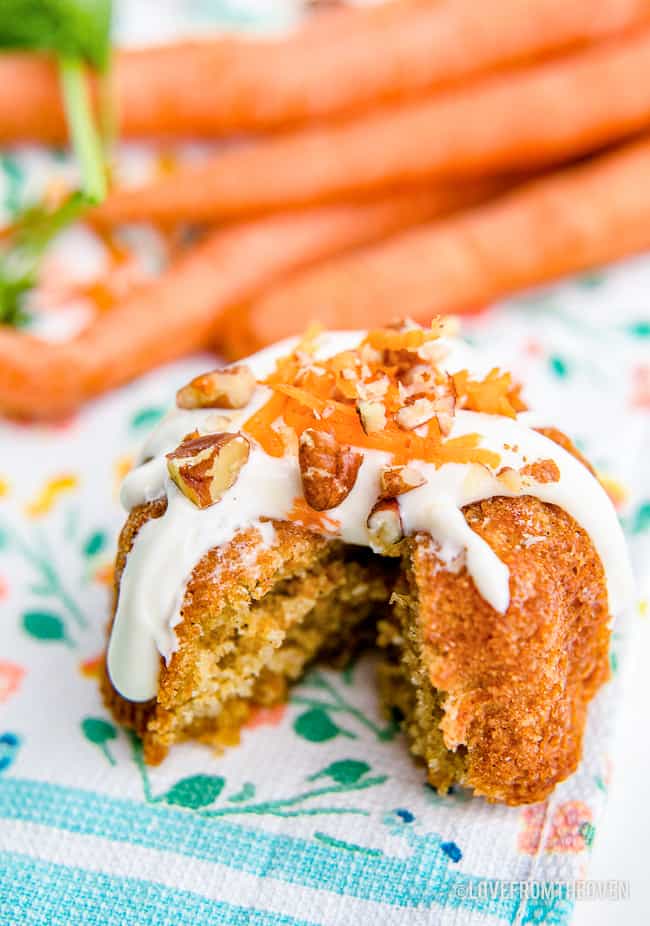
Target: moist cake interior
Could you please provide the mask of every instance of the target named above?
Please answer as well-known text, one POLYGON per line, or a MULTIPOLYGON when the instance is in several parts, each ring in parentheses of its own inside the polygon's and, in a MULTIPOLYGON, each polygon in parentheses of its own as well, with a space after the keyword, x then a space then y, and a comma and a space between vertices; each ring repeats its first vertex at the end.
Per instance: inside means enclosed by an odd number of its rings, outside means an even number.
MULTIPOLYGON (((142 705, 119 697, 105 672, 103 687, 105 700, 121 722, 135 729, 143 737, 146 760, 154 764, 162 760, 171 744, 184 739, 197 739, 218 747, 237 743, 240 729, 254 706, 270 706, 286 699, 288 685, 300 678, 308 664, 319 658, 342 665, 353 652, 374 639, 375 614, 386 609, 396 579, 397 561, 377 556, 368 549, 325 540, 303 527, 277 522, 272 546, 261 546, 254 530, 241 533, 227 548, 213 550, 201 561, 189 583, 184 603, 182 624, 176 628, 179 646, 169 666, 162 663, 158 698, 142 705)), ((121 538, 117 564, 118 582, 128 552, 142 523, 165 512, 164 500, 146 505, 128 521, 121 538)))
MULTIPOLYGON (((430 784, 444 792, 456 781, 492 799, 519 804, 541 799, 578 766, 587 703, 606 679, 609 632, 602 568, 587 536, 564 511, 529 497, 518 499, 493 499, 468 508, 465 517, 490 542, 510 569, 513 601, 506 618, 481 599, 464 567, 454 573, 440 567, 430 537, 421 534, 404 539, 386 555, 327 538, 294 523, 274 520, 271 543, 264 543, 255 527, 240 532, 230 543, 210 551, 195 568, 185 593, 181 623, 175 628, 179 644, 168 665, 162 661, 157 698, 138 704, 119 696, 105 671, 102 687, 106 703, 120 722, 135 729, 143 740, 146 761, 160 763, 172 744, 191 737, 218 748, 238 742, 240 729, 256 705, 269 706, 287 699, 287 690, 313 660, 335 656, 340 662, 362 645, 378 643, 382 653, 378 682, 385 711, 399 710, 412 752, 425 763, 430 784), (574 565, 567 570, 563 562, 566 555, 574 565), (543 542, 530 544, 531 532, 543 542)), ((116 574, 116 593, 126 558, 141 525, 165 512, 165 499, 134 508, 121 535, 116 574)))
MULTIPOLYGON (((183 639, 173 672, 162 669, 163 677, 157 703, 137 704, 118 697, 106 675, 103 695, 120 720, 143 736, 147 761, 155 764, 163 759, 171 743, 187 739, 199 740, 219 748, 238 743, 241 728, 255 706, 271 706, 287 699, 289 685, 299 680, 310 663, 319 660, 343 666, 360 649, 378 644, 384 654, 379 669, 380 691, 385 712, 401 714, 414 754, 425 760, 443 789, 458 777, 462 754, 446 750, 435 718, 442 718, 441 698, 429 682, 419 655, 422 644, 407 617, 416 607, 416 598, 409 598, 408 583, 400 567, 408 568, 408 541, 402 556, 380 556, 366 548, 323 540, 316 535, 292 525, 277 524, 278 548, 291 545, 291 554, 269 573, 265 560, 243 574, 236 566, 251 551, 246 537, 231 548, 226 573, 219 572, 219 586, 196 575, 188 588, 184 626, 178 629, 183 639)), ((123 569, 125 555, 143 521, 162 514, 165 502, 158 502, 126 525, 117 570, 123 569)), ((209 557, 228 559, 214 550, 209 557)))

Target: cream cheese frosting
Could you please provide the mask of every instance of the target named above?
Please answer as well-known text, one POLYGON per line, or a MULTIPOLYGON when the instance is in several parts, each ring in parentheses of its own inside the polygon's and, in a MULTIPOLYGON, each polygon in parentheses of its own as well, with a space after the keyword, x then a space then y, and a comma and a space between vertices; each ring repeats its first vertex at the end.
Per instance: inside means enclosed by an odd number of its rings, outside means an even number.
MULTIPOLYGON (((228 418, 228 431, 238 432, 251 415, 268 401, 272 390, 259 384, 248 406, 235 411, 209 409, 173 410, 165 417, 144 445, 139 464, 124 480, 121 499, 126 509, 166 496, 168 508, 161 517, 147 521, 138 532, 121 577, 118 603, 108 651, 108 670, 114 686, 125 698, 141 703, 156 695, 161 656, 168 661, 178 645, 174 629, 180 621, 185 589, 195 566, 210 549, 228 543, 240 530, 255 527, 263 543, 271 544, 274 532, 269 519, 284 520, 303 491, 297 455, 271 456, 252 439, 250 454, 237 479, 217 504, 201 509, 190 502, 170 479, 165 455, 175 449, 187 434, 196 431, 201 435, 224 430, 223 419, 215 430, 215 417, 228 418)), ((439 557, 451 570, 465 565, 480 594, 496 610, 504 614, 509 604, 509 570, 483 539, 468 526, 462 513, 463 506, 495 496, 530 495, 563 508, 587 532, 602 563, 606 578, 610 612, 614 616, 625 610, 632 596, 632 578, 623 533, 608 495, 585 466, 556 443, 533 429, 543 423, 527 412, 510 417, 460 409, 455 413, 447 439, 480 434, 480 446, 497 452, 502 466, 518 470, 535 461, 553 460, 560 477, 551 483, 525 479, 513 492, 485 464, 448 462, 438 465, 413 459, 407 463, 427 480, 421 486, 397 497, 405 535, 427 531, 437 544, 439 557)), ((326 512, 332 536, 351 544, 372 545, 366 520, 377 498, 381 470, 392 463, 391 455, 382 451, 360 448, 363 458, 354 486, 342 503, 326 512)), ((480 371, 481 361, 459 339, 440 338, 436 366, 450 374, 461 370, 480 371)), ((342 332, 320 336, 313 358, 316 362, 358 346, 366 333, 342 332)), ((291 351, 296 340, 280 343, 245 360, 259 381, 272 373, 277 360, 291 351)))

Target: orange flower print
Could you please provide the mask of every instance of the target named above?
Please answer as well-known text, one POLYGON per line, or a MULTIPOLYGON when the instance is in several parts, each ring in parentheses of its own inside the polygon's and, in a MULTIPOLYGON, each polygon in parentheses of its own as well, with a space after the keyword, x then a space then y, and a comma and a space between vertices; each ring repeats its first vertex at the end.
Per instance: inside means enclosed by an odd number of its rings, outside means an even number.
MULTIPOLYGON (((544 852, 579 853, 589 847, 593 838, 592 811, 583 801, 567 801, 555 808, 546 838, 544 852)), ((523 809, 521 816, 523 825, 518 838, 518 848, 521 853, 533 855, 538 851, 547 810, 547 804, 537 804, 523 809)))
POLYGON ((256 728, 262 726, 276 726, 280 724, 284 716, 286 709, 286 704, 279 704, 272 707, 266 707, 260 706, 253 708, 249 717, 245 725, 248 728, 256 728))
POLYGON ((93 580, 99 584, 108 587, 112 587, 114 580, 114 568, 115 566, 113 558, 109 561, 104 563, 97 568, 93 574, 93 580))
POLYGON ((20 687, 25 671, 23 667, 11 662, 0 660, 0 704, 6 701, 17 692, 20 687))
POLYGON ((103 653, 98 655, 84 660, 79 663, 79 669, 83 677, 93 679, 98 679, 100 675, 103 661, 103 653))

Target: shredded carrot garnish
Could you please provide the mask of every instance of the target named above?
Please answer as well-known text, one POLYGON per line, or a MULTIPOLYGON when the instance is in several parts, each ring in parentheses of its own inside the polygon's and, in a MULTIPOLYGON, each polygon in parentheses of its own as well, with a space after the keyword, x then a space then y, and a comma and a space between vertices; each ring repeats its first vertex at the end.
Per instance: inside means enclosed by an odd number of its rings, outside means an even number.
POLYGON ((289 397, 301 405, 306 407, 317 413, 322 413, 329 404, 327 400, 316 395, 303 388, 298 387, 286 384, 278 384, 271 387, 277 392, 289 397))
POLYGON ((271 457, 282 457, 285 452, 285 445, 280 434, 273 429, 273 424, 282 417, 286 404, 285 397, 276 393, 256 412, 244 424, 243 430, 258 442, 271 457))
POLYGON ((315 321, 311 321, 295 349, 295 352, 302 353, 312 354, 315 350, 318 338, 323 332, 323 325, 315 321))
POLYGON ((453 374, 454 385, 460 406, 468 410, 485 413, 501 415, 514 418, 518 412, 527 409, 525 404, 520 398, 520 385, 513 384, 510 372, 501 372, 495 367, 483 380, 471 380, 467 369, 453 374))
POLYGON ((307 504, 304 498, 299 496, 294 499, 293 505, 287 516, 287 519, 299 524, 307 529, 316 531, 320 533, 336 534, 340 528, 341 525, 339 521, 331 517, 324 512, 317 512, 307 504))
POLYGON ((428 341, 438 338, 439 334, 433 331, 429 331, 419 328, 415 328, 404 331, 396 331, 388 329, 379 329, 369 332, 364 342, 377 350, 415 350, 421 347, 428 341))
POLYGON ((273 457, 283 456, 287 443, 279 432, 278 421, 298 438, 307 428, 327 431, 341 444, 385 452, 399 465, 417 459, 438 466, 448 463, 479 463, 496 469, 500 464, 499 454, 480 446, 481 438, 478 433, 447 439, 443 435, 449 433, 448 420, 438 419, 436 409, 453 414, 454 406, 471 410, 514 417, 524 406, 509 374, 494 369, 482 380, 473 380, 466 370, 450 376, 418 352, 424 344, 439 337, 444 327, 434 322, 432 328, 383 329, 371 331, 356 350, 347 350, 325 360, 314 359, 314 334, 305 337, 291 354, 277 361, 275 370, 263 381, 273 392, 272 398, 244 424, 244 430, 273 457), (431 417, 422 428, 404 429, 397 413, 415 399, 431 402, 431 417), (383 403, 385 425, 379 430, 364 430, 361 413, 363 401, 383 403))

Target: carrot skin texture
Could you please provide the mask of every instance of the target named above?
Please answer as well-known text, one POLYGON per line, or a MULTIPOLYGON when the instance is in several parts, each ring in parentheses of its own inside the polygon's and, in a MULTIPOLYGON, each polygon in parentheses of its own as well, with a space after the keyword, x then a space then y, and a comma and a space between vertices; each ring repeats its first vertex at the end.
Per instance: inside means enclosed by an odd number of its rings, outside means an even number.
POLYGON ((425 321, 437 314, 469 312, 521 289, 622 258, 650 247, 650 136, 642 141, 532 182, 480 206, 393 237, 353 255, 328 261, 310 271, 301 272, 252 303, 240 317, 235 338, 224 332, 222 346, 230 356, 252 351, 302 330, 315 319, 331 329, 379 327, 400 316, 425 321))
MULTIPOLYGON (((442 0, 436 3, 403 1, 375 9, 322 15, 295 33, 273 41, 222 38, 121 52, 116 57, 115 76, 124 137, 176 136, 211 137, 230 133, 276 131, 314 120, 328 120, 454 85, 481 75, 614 36, 650 20, 650 6, 646 0, 591 0, 500 0, 489 14, 477 0, 442 0)), ((23 141, 61 142, 67 137, 55 71, 49 63, 32 55, 0 55, 0 142, 23 141)))
POLYGON ((341 199, 350 200, 379 195, 393 189, 435 180, 445 182, 498 173, 532 170, 579 156, 650 126, 650 28, 626 38, 440 96, 373 114, 330 129, 312 129, 227 150, 204 164, 186 168, 140 189, 117 191, 93 213, 97 221, 109 224, 146 219, 166 223, 179 220, 204 221, 236 218, 341 199))
POLYGON ((486 183, 462 190, 427 190, 390 198, 361 207, 344 205, 273 217, 217 231, 168 268, 161 277, 94 322, 87 330, 66 344, 51 345, 27 334, 0 327, 0 413, 22 418, 58 418, 72 412, 88 399, 128 381, 151 368, 211 343, 221 315, 229 307, 248 300, 289 272, 352 247, 375 240, 392 232, 483 199, 502 188, 502 184, 486 183))

